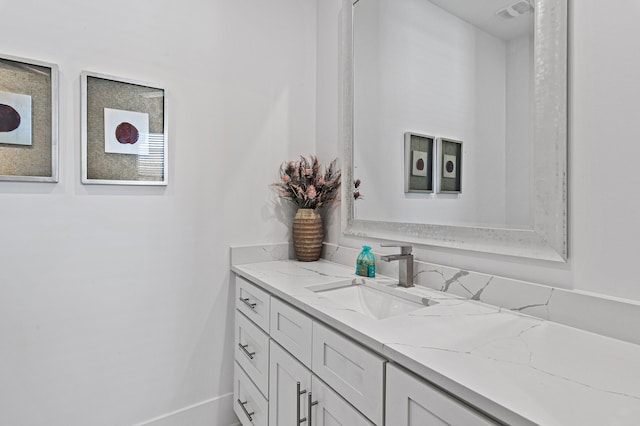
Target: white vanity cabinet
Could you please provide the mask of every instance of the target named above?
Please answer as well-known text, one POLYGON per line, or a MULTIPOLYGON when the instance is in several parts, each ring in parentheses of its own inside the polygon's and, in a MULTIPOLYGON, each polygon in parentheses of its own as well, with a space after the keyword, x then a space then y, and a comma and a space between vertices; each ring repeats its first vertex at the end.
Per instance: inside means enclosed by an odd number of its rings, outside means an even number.
POLYGON ((478 426, 495 426, 496 424, 481 414, 473 410, 462 403, 420 379, 413 376, 394 365, 389 364, 387 368, 386 377, 386 424, 390 426, 447 426, 451 425, 478 426))
POLYGON ((269 395, 269 425, 314 425, 373 426, 371 422, 290 354, 272 340, 270 354, 270 369, 271 377, 269 395))
POLYGON ((270 294, 240 277, 236 277, 235 348, 234 383, 234 411, 244 426, 269 426, 268 411, 269 353, 269 332, 270 294))
POLYGON ((389 363, 386 359, 251 283, 237 276, 236 287, 236 345, 234 387, 234 411, 244 426, 303 426, 321 425, 368 426, 393 426, 458 425, 462 426, 493 425, 486 417, 420 379, 389 363))
POLYGON ((363 426, 382 425, 384 359, 317 322, 307 315, 242 278, 237 276, 236 287, 236 316, 235 332, 236 340, 234 402, 234 411, 244 426, 261 424, 273 426, 328 425, 363 426))

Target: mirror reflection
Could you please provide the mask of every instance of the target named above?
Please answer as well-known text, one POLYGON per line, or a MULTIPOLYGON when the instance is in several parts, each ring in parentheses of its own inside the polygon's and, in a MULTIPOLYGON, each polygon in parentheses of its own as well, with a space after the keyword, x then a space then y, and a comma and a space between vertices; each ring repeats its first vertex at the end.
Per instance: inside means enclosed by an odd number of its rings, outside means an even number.
POLYGON ((361 180, 363 197, 354 204, 354 217, 358 220, 517 229, 532 229, 534 224, 534 39, 534 5, 526 0, 358 0, 353 9, 353 115, 353 176, 361 180))

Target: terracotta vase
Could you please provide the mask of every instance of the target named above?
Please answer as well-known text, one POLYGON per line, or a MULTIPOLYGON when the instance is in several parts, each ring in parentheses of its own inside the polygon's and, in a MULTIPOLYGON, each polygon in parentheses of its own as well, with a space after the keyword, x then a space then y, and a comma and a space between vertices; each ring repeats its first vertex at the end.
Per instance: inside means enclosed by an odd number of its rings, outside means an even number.
POLYGON ((322 248, 323 236, 323 225, 321 215, 314 209, 310 209, 300 208, 296 213, 293 224, 293 241, 297 260, 305 262, 310 261, 317 261, 320 257, 322 248))

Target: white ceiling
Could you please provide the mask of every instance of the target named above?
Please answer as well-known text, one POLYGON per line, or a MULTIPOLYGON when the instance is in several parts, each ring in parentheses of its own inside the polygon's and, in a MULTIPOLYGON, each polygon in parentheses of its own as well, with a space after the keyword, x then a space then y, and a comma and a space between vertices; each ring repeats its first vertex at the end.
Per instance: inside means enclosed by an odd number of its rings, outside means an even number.
POLYGON ((527 34, 533 34, 533 13, 529 13, 512 19, 506 20, 500 18, 495 14, 497 11, 517 2, 517 0, 429 0, 434 4, 479 28, 486 32, 504 40, 510 40, 519 36, 527 34))

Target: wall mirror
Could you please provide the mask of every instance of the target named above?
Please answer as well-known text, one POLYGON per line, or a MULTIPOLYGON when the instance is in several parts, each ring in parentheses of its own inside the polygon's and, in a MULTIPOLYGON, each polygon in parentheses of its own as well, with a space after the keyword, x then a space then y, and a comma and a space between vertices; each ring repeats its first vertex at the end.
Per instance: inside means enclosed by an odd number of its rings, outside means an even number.
POLYGON ((343 185, 343 232, 351 235, 565 262, 567 257, 567 0, 347 0, 344 41, 345 87, 344 134, 346 182, 361 179, 361 198, 354 200, 350 186, 343 185))

